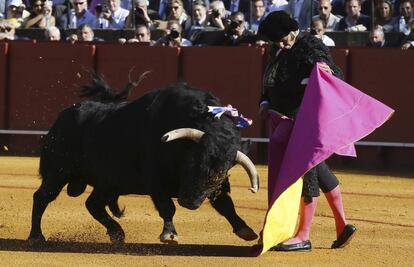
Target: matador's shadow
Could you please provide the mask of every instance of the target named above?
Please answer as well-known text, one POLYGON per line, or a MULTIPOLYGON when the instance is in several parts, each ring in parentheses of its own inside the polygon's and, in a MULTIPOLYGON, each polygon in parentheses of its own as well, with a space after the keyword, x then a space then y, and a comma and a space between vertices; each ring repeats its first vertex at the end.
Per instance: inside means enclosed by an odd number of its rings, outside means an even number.
POLYGON ((92 254, 96 253, 105 254, 110 254, 114 253, 141 256, 152 256, 156 255, 175 256, 200 256, 239 257, 249 257, 249 246, 217 245, 182 244, 156 244, 134 243, 127 243, 120 245, 116 245, 109 243, 97 243, 58 241, 48 241, 44 243, 34 245, 25 240, 13 239, 4 239, 0 238, 0 250, 5 251, 19 251, 42 252, 55 252, 78 253, 88 253, 92 254))

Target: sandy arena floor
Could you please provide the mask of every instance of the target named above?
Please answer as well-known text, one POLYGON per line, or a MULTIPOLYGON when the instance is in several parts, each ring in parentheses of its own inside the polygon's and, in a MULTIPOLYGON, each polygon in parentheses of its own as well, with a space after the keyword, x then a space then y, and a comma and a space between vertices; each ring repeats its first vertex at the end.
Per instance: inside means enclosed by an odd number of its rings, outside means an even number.
MULTIPOLYGON (((230 225, 206 203, 197 211, 191 211, 177 206, 175 221, 180 240, 179 245, 166 245, 159 242, 158 237, 162 228, 162 222, 149 198, 145 196, 125 196, 120 199, 121 206, 126 206, 125 216, 119 220, 126 233, 126 244, 121 247, 112 246, 104 228, 89 215, 84 205, 88 192, 76 198, 70 198, 64 191, 46 210, 42 223, 44 236, 50 241, 44 248, 32 248, 25 242, 30 230, 32 196, 41 182, 37 174, 39 158, 0 157, 0 266, 210 266, 389 266, 414 266, 414 179, 405 177, 396 177, 336 172, 341 181, 345 208, 349 222, 357 226, 358 232, 351 244, 343 249, 331 250, 330 246, 335 237, 334 222, 325 198, 321 198, 313 224, 311 239, 314 249, 309 253, 287 253, 269 252, 258 258, 247 257, 247 251, 255 242, 245 242, 233 234, 230 225)), ((261 230, 266 209, 267 179, 265 166, 258 166, 262 186, 259 194, 251 194, 248 190, 248 177, 239 166, 231 170, 232 196, 239 213, 257 233, 261 230)))

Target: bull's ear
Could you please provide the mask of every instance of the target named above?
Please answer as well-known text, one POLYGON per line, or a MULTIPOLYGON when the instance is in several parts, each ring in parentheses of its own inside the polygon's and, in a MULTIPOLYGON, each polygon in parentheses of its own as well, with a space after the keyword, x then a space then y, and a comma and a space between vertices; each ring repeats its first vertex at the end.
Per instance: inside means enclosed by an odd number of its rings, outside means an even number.
POLYGON ((241 150, 244 154, 248 154, 248 153, 250 150, 251 141, 248 139, 246 140, 241 142, 241 150))

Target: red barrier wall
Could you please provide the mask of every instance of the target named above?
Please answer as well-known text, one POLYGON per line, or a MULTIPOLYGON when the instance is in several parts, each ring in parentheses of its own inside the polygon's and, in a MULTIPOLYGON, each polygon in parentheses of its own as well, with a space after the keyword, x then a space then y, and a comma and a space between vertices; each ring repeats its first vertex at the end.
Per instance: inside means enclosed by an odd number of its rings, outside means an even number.
POLYGON ((93 69, 94 46, 83 44, 74 45, 66 43, 56 43, 46 42, 33 44, 29 42, 15 42, 10 44, 9 53, 9 89, 9 108, 8 121, 10 129, 30 129, 43 130, 48 129, 54 121, 61 110, 79 100, 77 93, 79 89, 78 85, 89 83, 90 79, 82 68, 93 69))
POLYGON ((145 92, 169 85, 178 81, 179 58, 179 49, 168 47, 152 47, 135 44, 128 44, 124 45, 114 44, 97 44, 96 63, 96 71, 104 75, 110 86, 119 89, 123 88, 128 82, 128 74, 132 69, 132 79, 137 79, 144 71, 152 71, 140 84, 133 92, 131 99, 137 98, 145 92))
POLYGON ((0 128, 5 128, 6 126, 7 107, 6 104, 7 104, 6 100, 7 96, 6 87, 7 67, 6 69, 7 63, 7 52, 8 44, 6 43, 0 43, 0 128))
POLYGON ((393 117, 380 128, 366 138, 366 140, 402 142, 414 142, 414 125, 412 122, 413 99, 414 95, 412 79, 413 72, 414 50, 409 50, 403 51, 396 49, 355 48, 351 50, 348 63, 351 71, 349 74, 349 83, 359 89, 365 92, 369 95, 381 101, 395 109, 395 113, 393 117))
POLYGON ((243 136, 252 136, 257 137, 262 135, 262 124, 258 114, 258 109, 262 81, 263 63, 263 55, 264 51, 262 48, 248 47, 188 47, 182 49, 182 59, 183 79, 193 86, 198 87, 211 92, 220 99, 223 105, 231 104, 241 112, 246 117, 252 118, 254 121, 252 126, 246 129, 242 130, 243 136))
MULTIPOLYGON (((94 45, 86 44, 47 43, 12 42, 8 44, 0 43, 0 128, 44 130, 48 129, 62 109, 79 100, 77 96, 79 85, 90 83, 89 75, 81 68, 94 69, 105 75, 110 85, 120 89, 127 83, 129 70, 135 66, 131 76, 136 80, 142 72, 148 70, 153 71, 135 91, 133 97, 141 95, 146 91, 156 89, 184 79, 191 85, 210 91, 221 99, 222 104, 231 104, 237 108, 246 116, 254 119, 253 127, 242 130, 243 136, 262 137, 266 136, 264 126, 258 116, 258 106, 265 55, 262 48, 248 47, 190 47, 181 49, 165 47, 144 47, 140 45, 96 44, 96 54, 94 45)), ((348 49, 334 49, 331 52, 336 62, 344 72, 347 81, 352 85, 396 109, 396 114, 382 127, 365 139, 370 141, 413 142, 414 136, 414 127, 411 122, 411 102, 414 94, 411 88, 411 67, 414 61, 414 50, 404 51, 393 49, 356 48, 348 49)), ((33 141, 33 136, 3 135, 0 145, 6 144, 10 149, 8 153, 22 151, 20 146, 25 145, 24 151, 37 151, 39 138, 33 141)), ((380 153, 374 153, 376 157, 398 159, 403 157, 389 150, 379 149, 380 153)))
POLYGON ((344 80, 347 81, 348 79, 348 61, 349 49, 343 49, 335 48, 331 48, 330 51, 335 63, 342 71, 344 75, 344 80))

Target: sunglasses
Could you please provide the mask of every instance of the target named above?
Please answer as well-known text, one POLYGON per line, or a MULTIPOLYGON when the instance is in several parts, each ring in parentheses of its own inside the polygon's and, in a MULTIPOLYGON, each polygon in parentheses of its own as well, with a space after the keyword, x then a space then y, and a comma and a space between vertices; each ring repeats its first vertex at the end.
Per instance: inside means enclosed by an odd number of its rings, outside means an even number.
POLYGON ((74 2, 74 5, 82 5, 86 2, 74 2))
POLYGON ((327 7, 319 7, 319 10, 327 10, 329 8, 327 7))
POLYGON ((0 31, 0 32, 4 32, 2 33, 7 32, 8 32, 12 30, 12 28, 10 27, 3 27, 5 28, 1 28, 0 31))

